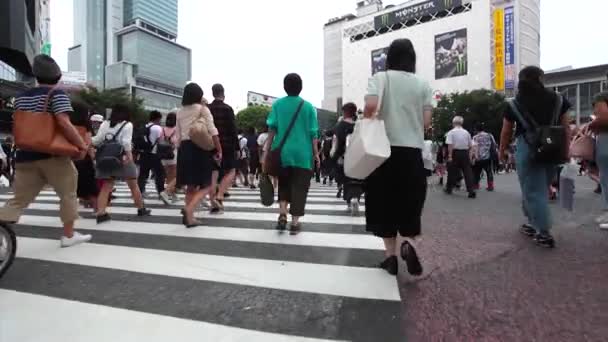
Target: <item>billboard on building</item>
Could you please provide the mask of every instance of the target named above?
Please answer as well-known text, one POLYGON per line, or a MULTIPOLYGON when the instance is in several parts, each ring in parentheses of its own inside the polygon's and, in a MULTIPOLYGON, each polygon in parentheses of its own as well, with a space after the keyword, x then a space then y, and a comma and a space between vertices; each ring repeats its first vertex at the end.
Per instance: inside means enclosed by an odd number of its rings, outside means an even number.
POLYGON ((270 96, 259 93, 249 91, 247 95, 247 102, 248 106, 254 106, 258 105, 265 106, 272 106, 273 104, 277 99, 277 97, 270 96))
POLYGON ((417 18, 435 14, 442 11, 456 7, 462 6, 462 0, 427 0, 417 4, 379 15, 374 18, 374 25, 376 30, 379 30, 385 27, 390 27, 399 23, 404 23, 417 18))
POLYGON ((388 52, 388 47, 384 48, 378 49, 372 51, 371 53, 371 57, 372 75, 374 75, 378 72, 385 71, 386 69, 386 64, 388 52))
POLYGON ((515 89, 516 75, 517 71, 515 61, 515 32, 514 7, 506 7, 504 11, 504 22, 505 50, 505 89, 515 89))
POLYGON ((467 32, 466 28, 434 36, 435 37, 435 80, 463 76, 467 75, 468 71, 468 55, 467 32))
POLYGON ((495 47, 494 51, 495 55, 495 82, 494 86, 495 90, 500 91, 505 90, 505 48, 504 25, 505 18, 504 17, 504 10, 501 8, 494 10, 493 20, 495 47))

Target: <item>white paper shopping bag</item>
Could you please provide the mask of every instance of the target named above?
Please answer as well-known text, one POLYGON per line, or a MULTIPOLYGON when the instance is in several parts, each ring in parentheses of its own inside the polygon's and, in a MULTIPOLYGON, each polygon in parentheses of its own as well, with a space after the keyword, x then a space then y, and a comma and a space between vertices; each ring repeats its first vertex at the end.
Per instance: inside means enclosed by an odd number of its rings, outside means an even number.
POLYGON ((375 170, 385 162, 391 156, 391 149, 389 140, 387 136, 383 120, 375 119, 362 119, 357 122, 345 154, 344 168, 346 176, 355 179, 365 179, 375 170))

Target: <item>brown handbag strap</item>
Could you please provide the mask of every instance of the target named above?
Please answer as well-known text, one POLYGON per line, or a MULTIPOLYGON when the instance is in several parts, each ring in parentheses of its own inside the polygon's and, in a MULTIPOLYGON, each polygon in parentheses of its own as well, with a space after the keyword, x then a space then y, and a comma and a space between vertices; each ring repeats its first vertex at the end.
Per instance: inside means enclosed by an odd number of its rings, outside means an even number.
POLYGON ((52 99, 53 93, 58 87, 58 84, 57 84, 52 87, 51 87, 46 96, 43 108, 43 112, 48 113, 49 113, 48 108, 50 100, 52 99))

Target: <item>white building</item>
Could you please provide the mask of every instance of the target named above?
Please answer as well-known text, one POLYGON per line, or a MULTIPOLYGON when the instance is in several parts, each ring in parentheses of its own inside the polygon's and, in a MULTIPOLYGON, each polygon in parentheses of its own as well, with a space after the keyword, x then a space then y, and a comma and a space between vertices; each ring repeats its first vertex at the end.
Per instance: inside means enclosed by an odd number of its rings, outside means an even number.
POLYGON ((517 80, 517 72, 525 65, 540 65, 540 0, 413 0, 398 6, 381 7, 381 0, 368 0, 358 4, 358 16, 347 16, 330 21, 325 27, 325 95, 322 107, 329 110, 338 110, 342 103, 352 102, 362 105, 369 78, 376 71, 383 70, 388 46, 396 39, 407 38, 411 40, 417 52, 417 74, 428 80, 437 94, 485 88, 513 93, 517 80))

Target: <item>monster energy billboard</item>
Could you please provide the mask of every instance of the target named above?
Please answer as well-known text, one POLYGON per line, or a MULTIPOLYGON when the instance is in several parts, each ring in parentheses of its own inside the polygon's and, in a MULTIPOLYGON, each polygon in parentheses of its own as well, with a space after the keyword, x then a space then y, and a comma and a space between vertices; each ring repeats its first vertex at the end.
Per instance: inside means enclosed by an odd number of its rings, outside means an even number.
POLYGON ((454 31, 435 36, 435 79, 442 79, 467 75, 468 71, 467 30, 465 28, 460 30, 454 31))
POLYGON ((406 22, 413 19, 422 17, 440 12, 444 10, 454 8, 462 5, 463 0, 427 0, 417 4, 402 8, 392 12, 385 13, 374 18, 375 29, 378 30, 385 27, 389 27, 399 23, 406 22))

